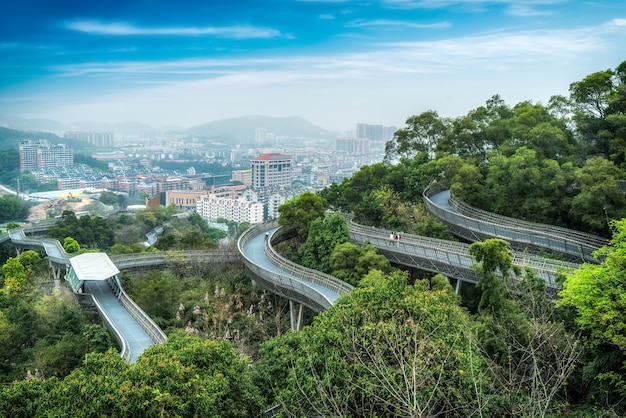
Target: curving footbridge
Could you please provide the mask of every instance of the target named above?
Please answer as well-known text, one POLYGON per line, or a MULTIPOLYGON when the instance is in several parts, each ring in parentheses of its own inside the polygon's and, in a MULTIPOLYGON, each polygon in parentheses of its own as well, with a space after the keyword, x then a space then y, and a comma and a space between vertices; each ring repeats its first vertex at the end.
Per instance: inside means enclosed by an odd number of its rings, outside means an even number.
POLYGON ((463 239, 473 242, 496 237, 504 239, 510 243, 511 247, 520 251, 552 253, 560 254, 573 261, 595 263, 599 261, 592 255, 596 250, 608 244, 608 240, 598 236, 546 224, 534 223, 499 215, 476 208, 458 200, 451 195, 450 190, 433 187, 424 192, 423 199, 430 213, 446 224, 453 234, 463 239))
MULTIPOLYGON (((302 322, 302 308, 305 306, 316 312, 326 310, 336 302, 339 297, 348 293, 353 289, 351 285, 321 272, 303 267, 280 256, 273 246, 289 237, 290 231, 273 223, 265 223, 249 229, 239 238, 236 251, 209 251, 153 252, 113 256, 109 259, 118 269, 147 268, 170 264, 242 262, 252 275, 254 282, 290 301, 292 329, 300 329, 302 322)), ((577 269, 582 261, 595 262, 593 251, 608 243, 604 239, 574 231, 500 217, 471 207, 455 200, 447 190, 429 189, 424 194, 424 200, 429 211, 447 224, 453 233, 466 240, 473 241, 494 237, 500 237, 512 243, 512 247, 523 251, 514 251, 514 264, 531 269, 546 281, 547 286, 554 289, 558 287, 556 280, 559 271, 577 269), (547 259, 527 252, 529 248, 564 254, 572 259, 580 259, 579 263, 547 259)), ((462 282, 476 283, 479 279, 471 267, 475 260, 468 253, 469 244, 441 240, 403 233, 401 239, 390 239, 390 230, 364 226, 348 220, 350 239, 357 243, 370 243, 393 263, 445 275, 451 279, 456 279, 457 293, 462 282)), ((121 347, 121 355, 131 363, 150 345, 166 341, 165 333, 127 296, 115 275, 103 281, 87 280, 76 296, 96 306, 104 322, 121 347)), ((66 254, 58 240, 30 236, 46 230, 53 222, 43 223, 31 227, 12 230, 6 235, 0 236, 0 243, 10 241, 19 248, 44 249, 55 279, 60 279, 62 272, 69 270, 71 254, 66 254)))

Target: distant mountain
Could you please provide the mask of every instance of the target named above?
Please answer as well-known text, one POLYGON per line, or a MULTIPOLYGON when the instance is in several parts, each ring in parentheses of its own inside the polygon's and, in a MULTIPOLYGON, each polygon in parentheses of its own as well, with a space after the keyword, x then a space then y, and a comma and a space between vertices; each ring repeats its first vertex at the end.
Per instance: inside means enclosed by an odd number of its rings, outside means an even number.
POLYGON ((35 118, 31 119, 14 116, 8 116, 0 115, 0 127, 11 129, 24 131, 47 132, 52 132, 56 133, 63 132, 66 128, 62 123, 48 119, 41 119, 35 118))
POLYGON ((116 135, 135 135, 144 132, 154 132, 159 130, 147 124, 129 121, 116 123, 111 123, 87 121, 73 122, 72 125, 68 130, 99 131, 108 131, 112 132, 116 135))
MULTIPOLYGON (((198 135, 218 139, 222 141, 242 143, 255 141, 256 128, 265 128, 268 134, 273 134, 279 137, 314 139, 323 139, 336 137, 337 133, 321 128, 298 116, 284 117, 249 116, 218 120, 186 129, 182 127, 172 126, 156 128, 150 125, 131 121, 115 123, 88 121, 80 121, 67 125, 53 120, 43 119, 29 119, 20 117, 0 115, 0 128, 4 128, 21 131, 20 137, 28 139, 26 132, 31 132, 31 136, 41 135, 42 132, 51 132, 62 137, 64 132, 73 130, 96 131, 109 131, 117 135, 137 135, 143 133, 164 133, 198 135)), ((43 136, 31 139, 43 139, 43 136)))
POLYGON ((43 139, 47 140, 53 143, 57 143, 61 142, 61 138, 54 134, 49 132, 24 131, 0 127, 0 149, 17 149, 20 142, 24 140, 35 140, 35 141, 43 139))
POLYGON ((336 136, 336 133, 324 129, 311 123, 300 117, 295 116, 287 117, 246 116, 242 117, 218 120, 193 127, 186 131, 191 134, 220 138, 234 138, 240 141, 247 142, 253 142, 255 138, 255 132, 257 128, 265 128, 267 132, 275 135, 294 138, 299 137, 312 139, 323 138, 330 138, 336 136))

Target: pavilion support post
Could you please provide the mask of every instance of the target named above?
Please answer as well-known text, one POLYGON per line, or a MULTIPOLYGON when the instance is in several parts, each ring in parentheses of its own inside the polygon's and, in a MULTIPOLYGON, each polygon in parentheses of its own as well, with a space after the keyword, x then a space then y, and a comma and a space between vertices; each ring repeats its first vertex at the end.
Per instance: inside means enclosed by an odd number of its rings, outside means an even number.
POLYGON ((297 331, 301 330, 302 325, 303 309, 303 305, 299 303, 297 307, 296 307, 293 301, 290 300, 289 303, 290 309, 291 329, 297 331))
POLYGON ((455 287, 455 292, 458 296, 460 294, 461 284, 461 279, 457 279, 457 281, 455 287))

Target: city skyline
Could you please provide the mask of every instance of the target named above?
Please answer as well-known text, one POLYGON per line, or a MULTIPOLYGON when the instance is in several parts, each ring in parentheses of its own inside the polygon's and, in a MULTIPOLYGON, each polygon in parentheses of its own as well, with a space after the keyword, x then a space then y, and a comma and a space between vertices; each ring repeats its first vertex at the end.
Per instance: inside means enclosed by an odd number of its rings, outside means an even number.
POLYGON ((614 1, 583 2, 563 0, 380 0, 368 2, 348 0, 282 0, 215 2, 194 1, 183 4, 163 1, 147 3, 132 1, 88 4, 71 0, 53 5, 39 0, 5 4, 8 17, 0 32, 0 115, 51 119, 66 123, 85 121, 115 122, 134 121, 157 126, 177 125, 188 127, 215 120, 250 115, 277 117, 297 115, 325 129, 340 131, 353 130, 357 122, 402 127, 407 117, 432 109, 442 116, 459 116, 483 104, 497 93, 511 106, 523 100, 546 103, 552 94, 568 95, 568 85, 594 72, 616 67, 623 59, 623 46, 626 42, 626 3, 614 1))

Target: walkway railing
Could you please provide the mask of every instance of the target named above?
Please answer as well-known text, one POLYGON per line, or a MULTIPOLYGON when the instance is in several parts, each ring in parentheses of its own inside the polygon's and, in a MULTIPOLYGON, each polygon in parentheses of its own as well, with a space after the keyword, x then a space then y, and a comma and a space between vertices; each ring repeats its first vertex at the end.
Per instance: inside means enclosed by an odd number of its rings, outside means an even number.
POLYGON ((115 294, 122 305, 131 316, 150 337, 155 344, 164 343, 167 339, 165 333, 160 328, 126 293, 123 289, 117 277, 107 279, 107 281, 114 294, 115 294))
POLYGON ((221 250, 193 250, 189 251, 164 251, 148 252, 118 255, 113 255, 109 257, 120 270, 134 268, 167 264, 199 262, 206 263, 233 263, 240 262, 241 260, 237 251, 221 250))
MULTIPOLYGON (((417 268, 436 273, 442 273, 451 278, 473 283, 478 282, 478 277, 472 268, 476 261, 468 252, 470 244, 467 244, 403 233, 401 240, 390 240, 390 230, 360 225, 349 220, 349 230, 351 239, 358 243, 370 243, 393 262, 417 268)), ((522 253, 514 251, 513 264, 523 267, 529 267, 545 280, 548 287, 553 288, 558 288, 557 279, 561 270, 568 271, 579 267, 579 264, 545 258, 526 253, 522 253)))
POLYGON ((267 258, 276 266, 287 273, 306 281, 308 281, 331 290, 340 295, 345 295, 353 290, 353 286, 331 275, 309 268, 303 266, 293 262, 281 256, 272 246, 272 242, 283 234, 289 232, 284 228, 279 228, 270 236, 265 251, 267 258))
MULTIPOLYGON (((8 235, 13 243, 21 247, 30 248, 44 248, 50 263, 67 268, 69 264, 69 259, 74 255, 66 253, 58 240, 46 238, 29 238, 24 233, 35 233, 44 231, 55 222, 46 222, 31 227, 11 230, 8 235)), ((137 323, 148 335, 154 343, 162 343, 167 339, 164 333, 152 319, 127 295, 116 278, 109 278, 107 282, 121 305, 137 323)), ((96 297, 90 294, 77 294, 79 298, 89 298, 96 307, 104 323, 120 346, 121 350, 121 356, 130 362, 131 356, 128 341, 107 313, 96 297)), ((142 261, 151 260, 152 264, 157 264, 155 258, 145 257, 142 261)))
POLYGON ((83 303, 93 304, 96 308, 104 324, 105 328, 107 328, 117 342, 120 348, 120 356, 127 362, 131 362, 131 354, 128 342, 113 320, 109 317, 106 311, 97 299, 91 294, 77 294, 76 295, 79 300, 83 303))
POLYGON ((274 238, 270 237, 264 247, 264 252, 270 263, 280 271, 276 272, 256 263, 246 254, 245 247, 250 240, 277 226, 276 222, 257 225, 243 233, 238 242, 238 248, 245 265, 265 288, 274 293, 304 305, 317 312, 327 309, 335 302, 314 286, 320 286, 333 291, 348 292, 352 287, 348 284, 343 284, 337 279, 320 272, 298 265, 280 256, 268 243, 274 238))
POLYGON ((579 259, 586 262, 598 262, 592 255, 596 250, 609 243, 606 239, 593 235, 554 226, 529 222, 494 214, 471 206, 450 197, 446 200, 449 207, 438 204, 432 198, 439 193, 445 193, 449 191, 436 187, 424 191, 424 201, 429 211, 436 217, 448 225, 454 234, 464 239, 474 241, 497 237, 501 238, 509 242, 514 249, 536 251, 540 250, 563 254, 572 259, 579 259))

